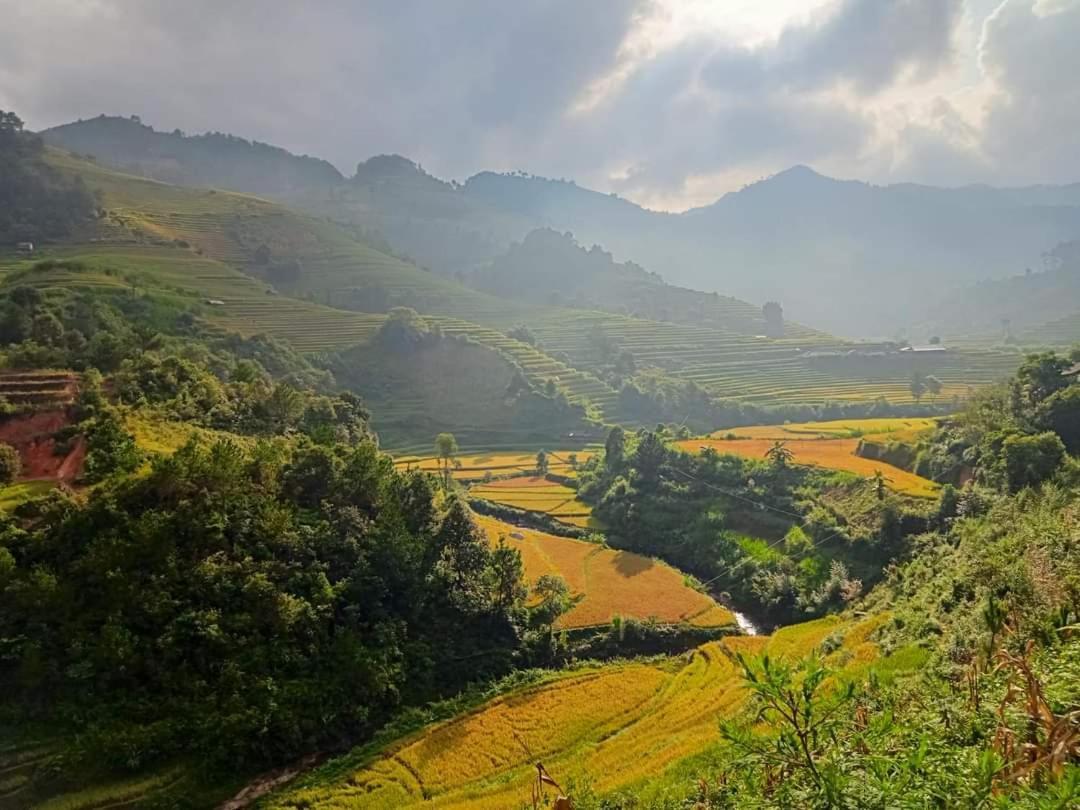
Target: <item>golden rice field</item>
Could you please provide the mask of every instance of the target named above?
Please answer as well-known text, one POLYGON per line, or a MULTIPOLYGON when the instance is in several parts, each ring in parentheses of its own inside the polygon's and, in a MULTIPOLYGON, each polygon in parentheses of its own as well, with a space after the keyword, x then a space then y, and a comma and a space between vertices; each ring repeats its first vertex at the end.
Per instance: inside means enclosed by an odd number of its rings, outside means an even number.
POLYGON ((545 513, 561 522, 580 527, 597 526, 591 516, 591 506, 577 499, 575 489, 537 476, 514 478, 473 485, 469 491, 472 496, 524 510, 545 513))
MULTIPOLYGON (((452 471, 453 479, 461 481, 480 481, 489 473, 494 477, 524 473, 534 471, 536 466, 536 453, 496 453, 492 452, 458 456, 452 471)), ((549 462, 549 472, 571 477, 574 473, 576 463, 583 463, 594 455, 594 450, 583 449, 579 450, 559 450, 547 451, 549 462), (572 455, 575 463, 571 463, 572 455)), ((441 460, 434 456, 414 456, 395 457, 395 466, 399 469, 418 469, 431 472, 440 471, 441 460)))
POLYGON ((661 623, 686 622, 699 627, 718 627, 734 624, 733 615, 707 595, 690 587, 681 572, 665 564, 634 553, 614 550, 592 543, 515 526, 491 517, 477 515, 476 520, 493 545, 501 541, 520 551, 527 580, 531 583, 546 574, 555 574, 564 578, 577 602, 559 621, 559 627, 569 629, 607 624, 616 616, 644 619, 654 617, 661 623))
MULTIPOLYGON (((796 658, 806 656, 832 634, 844 635, 840 648, 829 657, 832 664, 854 672, 878 660, 878 648, 867 636, 887 618, 881 616, 854 623, 832 617, 782 629, 770 637, 733 637, 698 647, 673 669, 669 662, 616 664, 576 671, 554 681, 498 698, 465 715, 431 727, 388 748, 358 768, 327 783, 314 780, 268 801, 269 808, 361 808, 379 810, 416 807, 491 810, 519 807, 528 802, 535 761, 542 761, 551 776, 562 783, 586 778, 600 794, 630 787, 663 773, 670 765, 707 749, 719 740, 718 719, 734 715, 746 697, 735 667, 723 650, 796 658)), ((899 659, 889 665, 894 672, 904 667, 899 659)))
POLYGON ((777 425, 743 427, 715 431, 711 436, 717 439, 733 432, 738 438, 799 439, 820 438, 857 438, 862 437, 893 441, 909 441, 935 428, 938 420, 930 418, 869 418, 781 424, 777 425))
POLYGON ((940 486, 935 482, 881 461, 856 456, 855 451, 861 438, 888 441, 908 440, 933 427, 933 420, 919 419, 873 419, 751 427, 717 431, 709 437, 684 440, 676 443, 679 448, 688 452, 696 452, 709 447, 721 453, 761 460, 776 441, 783 441, 794 456, 794 463, 848 472, 869 477, 881 470, 889 487, 899 493, 919 497, 935 497, 940 486), (733 433, 735 438, 720 438, 733 433))

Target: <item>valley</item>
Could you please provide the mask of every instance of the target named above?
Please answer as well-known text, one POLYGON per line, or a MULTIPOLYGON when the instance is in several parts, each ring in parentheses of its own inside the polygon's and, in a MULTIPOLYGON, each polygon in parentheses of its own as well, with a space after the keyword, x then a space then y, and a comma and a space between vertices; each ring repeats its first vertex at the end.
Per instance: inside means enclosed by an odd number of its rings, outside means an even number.
POLYGON ((1072 807, 1080 795, 1080 544, 1080 390, 1070 296, 1075 189, 950 190, 835 181, 798 166, 683 214, 663 214, 559 180, 486 172, 447 184, 399 155, 368 159, 350 179, 326 161, 228 135, 161 134, 135 120, 100 117, 36 134, 0 117, 0 169, 20 171, 20 209, 0 222, 19 238, 0 250, 0 810, 143 808, 560 808, 618 810, 822 807, 1072 807), (995 282, 976 278, 1021 262, 1039 244, 1050 269, 995 282))

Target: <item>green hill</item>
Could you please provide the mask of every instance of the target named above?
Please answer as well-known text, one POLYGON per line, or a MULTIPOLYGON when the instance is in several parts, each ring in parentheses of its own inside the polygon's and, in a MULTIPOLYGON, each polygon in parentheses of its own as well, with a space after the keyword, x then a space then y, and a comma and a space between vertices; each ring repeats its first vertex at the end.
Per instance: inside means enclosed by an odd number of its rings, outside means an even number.
MULTIPOLYGON (((515 300, 468 287, 374 248, 336 224, 300 214, 259 197, 211 189, 191 189, 124 174, 52 149, 47 158, 53 169, 78 179, 99 195, 102 214, 62 243, 48 246, 43 257, 76 259, 86 266, 77 273, 59 267, 40 277, 42 283, 117 285, 170 288, 196 299, 206 321, 243 334, 264 332, 287 340, 306 352, 332 352, 367 342, 379 326, 382 314, 400 305, 419 311, 451 336, 468 336, 517 366, 534 387, 553 386, 598 419, 635 424, 689 420, 694 429, 708 430, 727 423, 867 415, 845 410, 807 411, 836 401, 868 409, 878 400, 910 406, 909 378, 916 371, 937 376, 943 383, 942 399, 968 395, 970 387, 994 380, 1014 369, 1018 358, 1009 352, 955 351, 934 355, 903 355, 895 346, 848 343, 788 321, 782 338, 769 338, 760 311, 741 301, 667 286, 639 268, 617 262, 599 250, 583 251, 566 237, 550 236, 567 261, 598 264, 594 295, 609 278, 619 279, 611 300, 594 303, 628 310, 652 308, 661 320, 584 308, 557 307, 533 300, 515 300), (708 400, 742 403, 739 407, 800 406, 798 413, 720 412, 708 400), (533 343, 508 335, 522 324, 536 337, 533 343)), ((29 267, 32 261, 9 255, 8 267, 29 267)), ((415 441, 431 440, 418 423, 415 441)))

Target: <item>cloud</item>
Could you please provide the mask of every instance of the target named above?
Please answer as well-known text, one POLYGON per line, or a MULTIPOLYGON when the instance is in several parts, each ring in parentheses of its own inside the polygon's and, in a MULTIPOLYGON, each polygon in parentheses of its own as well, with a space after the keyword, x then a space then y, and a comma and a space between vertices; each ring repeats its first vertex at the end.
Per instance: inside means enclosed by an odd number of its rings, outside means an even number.
POLYGON ((717 25, 686 28, 648 40, 677 0, 389 0, 300 2, 287 0, 0 0, 0 108, 13 108, 37 128, 102 113, 137 114, 160 129, 222 130, 328 158, 345 171, 374 153, 399 151, 441 176, 462 178, 481 169, 524 169, 677 207, 706 202, 736 183, 805 162, 832 173, 880 181, 985 182, 1080 179, 1080 154, 1074 147, 1079 115, 1080 0, 940 0, 838 0, 810 5, 802 16, 751 40, 735 38, 739 25, 723 26, 726 7, 697 2, 693 13, 714 15, 717 25))
POLYGON ((0 103, 17 109, 35 126, 44 126, 104 112, 135 113, 162 128, 227 130, 327 156, 345 168, 379 150, 411 154, 453 175, 463 167, 481 168, 483 157, 502 164, 521 143, 528 158, 530 141, 543 138, 585 83, 609 68, 644 0, 543 0, 527 3, 481 0, 431 3, 420 0, 375 0, 360 4, 342 0, 305 4, 283 0, 188 0, 184 4, 163 0, 34 0, 0 0, 0 63, 0 103))
POLYGON ((1043 182, 1056 183, 1080 180, 1080 150, 1076 146, 1080 127, 1080 46, 1080 0, 1007 0, 986 20, 979 48, 980 63, 994 89, 983 126, 983 146, 997 168, 997 176, 1002 182, 1017 183, 1043 182))

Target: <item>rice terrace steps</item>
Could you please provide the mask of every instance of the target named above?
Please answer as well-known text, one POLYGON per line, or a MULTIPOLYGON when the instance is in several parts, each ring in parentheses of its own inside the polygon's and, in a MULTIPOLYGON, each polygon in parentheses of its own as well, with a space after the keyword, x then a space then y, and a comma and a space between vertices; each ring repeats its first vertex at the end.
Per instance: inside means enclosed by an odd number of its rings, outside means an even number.
POLYGON ((859 620, 830 617, 787 627, 770 636, 732 637, 706 644, 686 654, 674 668, 663 662, 590 665, 553 676, 493 700, 465 714, 417 732, 379 750, 345 757, 309 774, 265 804, 274 810, 317 810, 324 808, 379 810, 419 807, 494 810, 517 807, 527 800, 536 760, 561 781, 587 778, 598 793, 606 793, 657 778, 676 763, 701 752, 719 740, 718 719, 733 717, 747 698, 731 653, 765 653, 796 658, 808 655, 828 637, 838 641, 825 659, 850 674, 872 667, 894 672, 907 670, 921 663, 920 651, 903 648, 887 656, 868 637, 889 618, 886 613, 859 620))

